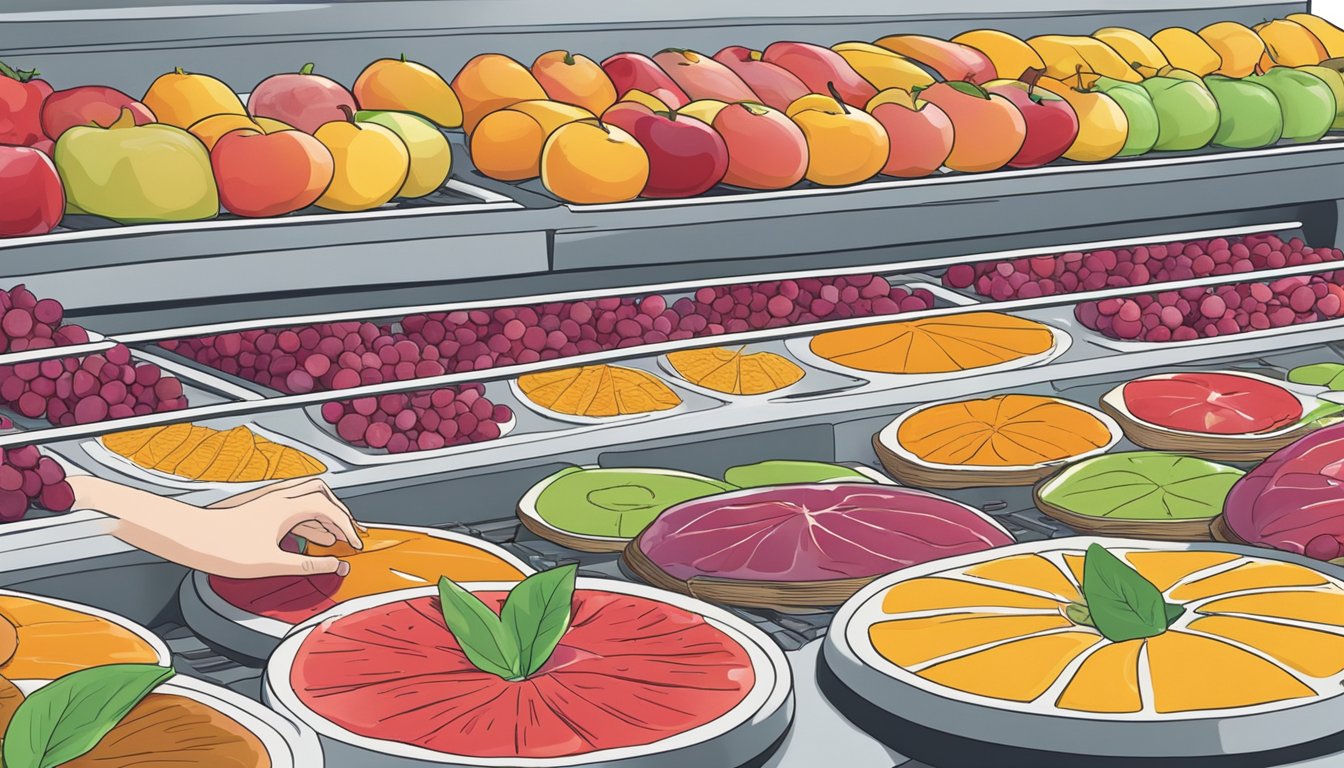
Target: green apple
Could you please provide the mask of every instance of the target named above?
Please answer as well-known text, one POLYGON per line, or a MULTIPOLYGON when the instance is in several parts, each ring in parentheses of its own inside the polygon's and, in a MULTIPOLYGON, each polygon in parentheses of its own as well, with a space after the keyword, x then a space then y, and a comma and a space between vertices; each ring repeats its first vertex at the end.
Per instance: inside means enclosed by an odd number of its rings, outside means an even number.
POLYGON ((439 189, 447 179, 451 170, 452 155, 448 140, 436 125, 416 114, 396 111, 360 111, 355 114, 355 121, 378 124, 394 132, 407 147, 410 157, 410 166, 408 176, 397 196, 405 198, 416 198, 425 196, 439 189))
POLYGON ((1282 109, 1284 125, 1282 138, 1291 142, 1306 143, 1317 141, 1328 132, 1337 115, 1335 96, 1326 82, 1312 73, 1277 65, 1264 74, 1248 76, 1246 80, 1265 86, 1273 92, 1282 109))
POLYGON ((1219 108, 1220 120, 1218 130, 1211 143, 1217 147, 1244 149, 1265 147, 1276 143, 1283 134, 1283 115, 1277 99, 1272 91, 1261 85, 1247 80, 1231 78, 1220 75, 1208 75, 1204 82, 1216 100, 1219 108))
POLYGON ((1151 98, 1143 88, 1135 84, 1103 76, 1097 78, 1091 89, 1103 93, 1111 98, 1120 106, 1128 121, 1128 132, 1125 144, 1117 156, 1128 157, 1145 154, 1153 149, 1159 134, 1159 126, 1158 117, 1151 98))
POLYGON ((1200 149, 1208 145, 1218 131, 1220 121, 1218 103, 1201 81, 1170 75, 1146 78, 1141 84, 1151 97, 1159 122, 1159 136, 1154 148, 1163 151, 1187 151, 1200 149))
POLYGON ((1331 59, 1318 66, 1311 65, 1298 67, 1299 70, 1317 76, 1329 85, 1336 101, 1336 116, 1330 130, 1344 129, 1344 73, 1340 71, 1341 64, 1339 59, 1331 59))
POLYGON ((62 134, 55 145, 54 160, 63 182, 69 211, 104 217, 124 224, 202 220, 216 217, 221 209, 208 151, 196 137, 182 129, 159 122, 136 126, 132 112, 123 108, 119 118, 107 128, 96 125, 72 127, 62 134))

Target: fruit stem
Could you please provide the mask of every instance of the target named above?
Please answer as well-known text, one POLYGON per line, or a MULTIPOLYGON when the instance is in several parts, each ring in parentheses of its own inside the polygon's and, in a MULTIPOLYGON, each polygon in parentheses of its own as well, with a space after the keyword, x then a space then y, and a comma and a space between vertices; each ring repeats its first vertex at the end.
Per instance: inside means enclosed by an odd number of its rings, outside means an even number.
POLYGON ((312 61, 302 66, 300 70, 299 69, 299 74, 306 75, 312 75, 315 65, 312 61))
POLYGON ((174 67, 174 74, 181 75, 187 74, 182 67, 174 67))
POLYGON ((345 104, 340 104, 336 106, 344 115, 347 121, 353 123, 355 122, 354 115, 349 106, 345 104))
POLYGON ((850 110, 841 97, 832 80, 827 82, 827 89, 832 97, 840 106, 844 114, 849 114, 850 110))
POLYGON ((405 62, 407 61, 406 54, 405 56, 404 52, 400 54, 400 61, 404 63, 405 62))
POLYGON ((32 80, 41 73, 36 70, 17 70, 0 61, 0 75, 19 81, 21 83, 26 83, 32 80))
POLYGON ((576 61, 572 52, 566 52, 563 58, 563 63, 570 66, 574 65, 576 61))
POLYGON ((1033 96, 1038 83, 1040 79, 1044 74, 1044 70, 1039 68, 1029 68, 1022 73, 1019 79, 1027 85, 1027 94, 1029 98, 1033 96))

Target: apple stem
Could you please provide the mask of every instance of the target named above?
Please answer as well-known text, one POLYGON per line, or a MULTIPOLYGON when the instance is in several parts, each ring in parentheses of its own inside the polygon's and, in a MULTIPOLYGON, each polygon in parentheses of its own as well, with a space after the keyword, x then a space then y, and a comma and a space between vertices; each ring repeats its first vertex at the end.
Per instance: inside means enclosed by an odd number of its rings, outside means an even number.
POLYGON ((406 55, 404 52, 400 54, 400 61, 404 63, 407 61, 406 55))
POLYGON ((340 104, 336 106, 343 114, 348 122, 354 123, 355 121, 353 112, 347 104, 340 104))
POLYGON ((302 66, 300 70, 299 69, 299 74, 306 75, 311 75, 315 67, 315 63, 309 62, 302 66))
POLYGON ((182 67, 174 67, 174 74, 181 75, 187 74, 182 67))
POLYGON ((575 65, 576 61, 572 52, 566 52, 563 58, 563 63, 566 65, 571 66, 575 65))
POLYGON ((844 114, 849 114, 850 110, 841 97, 832 80, 827 82, 827 89, 832 97, 840 106, 844 114))
POLYGON ((27 83, 41 74, 36 70, 17 70, 0 61, 0 75, 19 81, 21 83, 27 83))
POLYGON ((1028 86, 1027 93, 1029 98, 1034 95, 1034 92, 1040 79, 1044 74, 1044 70, 1039 68, 1029 68, 1021 74, 1019 79, 1028 86))

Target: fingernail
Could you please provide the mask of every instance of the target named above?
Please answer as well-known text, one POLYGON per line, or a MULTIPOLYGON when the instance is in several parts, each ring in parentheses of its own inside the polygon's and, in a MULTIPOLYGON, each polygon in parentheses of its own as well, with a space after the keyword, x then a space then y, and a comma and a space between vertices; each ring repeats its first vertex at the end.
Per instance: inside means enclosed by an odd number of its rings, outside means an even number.
POLYGON ((338 565, 337 571, 336 572, 338 576, 347 576, 350 570, 350 566, 348 562, 342 561, 338 565))

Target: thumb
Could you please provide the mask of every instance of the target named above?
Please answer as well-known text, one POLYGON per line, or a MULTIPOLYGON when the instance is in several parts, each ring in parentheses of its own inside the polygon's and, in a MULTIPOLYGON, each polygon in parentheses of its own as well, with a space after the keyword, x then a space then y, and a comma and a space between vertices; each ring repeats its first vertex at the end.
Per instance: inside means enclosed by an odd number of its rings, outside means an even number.
POLYGON ((307 576, 332 573, 343 576, 349 573, 350 566, 347 562, 332 556, 315 557, 285 552, 278 552, 274 559, 264 566, 271 576, 307 576))

